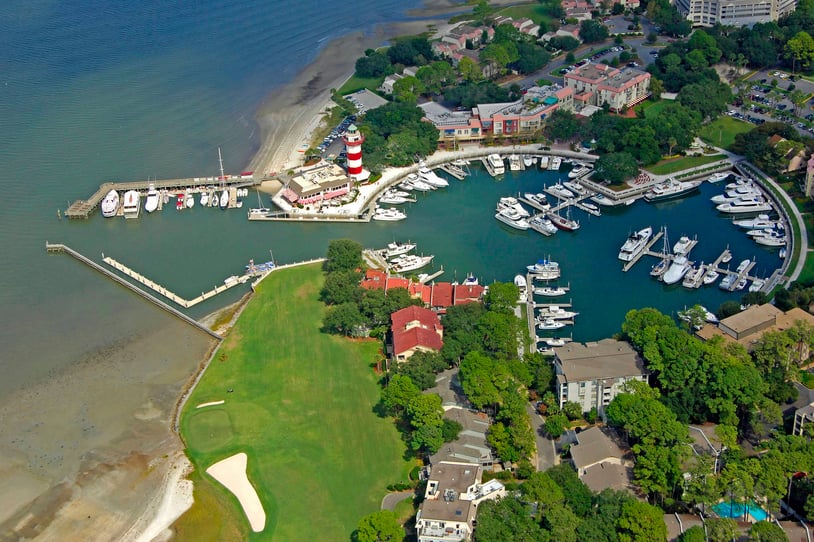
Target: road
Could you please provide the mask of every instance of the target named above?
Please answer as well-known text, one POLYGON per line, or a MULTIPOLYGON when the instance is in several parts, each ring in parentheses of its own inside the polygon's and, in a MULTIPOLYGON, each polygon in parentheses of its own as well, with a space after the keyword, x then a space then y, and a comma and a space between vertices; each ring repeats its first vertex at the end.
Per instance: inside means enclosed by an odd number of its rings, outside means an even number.
POLYGON ((560 460, 555 450, 554 441, 545 435, 543 418, 537 411, 534 403, 530 402, 525 406, 531 421, 532 429, 535 434, 536 445, 537 449, 537 464, 536 466, 538 471, 545 471, 559 464, 560 460))

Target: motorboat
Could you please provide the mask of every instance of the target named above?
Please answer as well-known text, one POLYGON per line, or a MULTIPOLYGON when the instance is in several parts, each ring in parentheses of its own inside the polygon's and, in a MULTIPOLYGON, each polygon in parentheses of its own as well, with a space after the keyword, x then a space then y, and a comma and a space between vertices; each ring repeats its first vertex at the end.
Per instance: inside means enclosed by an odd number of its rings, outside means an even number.
POLYGON ((570 207, 569 205, 566 217, 562 217, 559 213, 550 213, 547 215, 550 221, 559 229, 566 231, 576 231, 580 226, 579 222, 574 220, 570 219, 570 207))
POLYGON ((550 205, 544 193, 533 193, 525 192, 523 197, 528 203, 530 205, 538 210, 545 211, 549 209, 550 205))
POLYGON ((592 168, 585 164, 579 164, 568 173, 568 177, 574 179, 585 175, 590 172, 592 168))
POLYGON ((734 289, 740 291, 745 289, 748 283, 748 279, 744 278, 741 278, 736 284, 734 289))
POLYGON ((552 156, 549 162, 548 169, 554 171, 558 171, 560 168, 562 164, 562 158, 558 156, 552 156))
POLYGON ((518 230, 527 230, 530 226, 527 220, 514 209, 503 209, 495 214, 495 218, 507 225, 518 230))
POLYGON ((566 326, 565 322, 555 320, 550 318, 536 321, 536 328, 544 330, 551 330, 558 329, 562 328, 566 326))
POLYGON ((673 247, 673 253, 679 255, 677 254, 682 254, 686 255, 688 253, 693 242, 687 235, 682 235, 673 247))
POLYGON ((650 275, 654 277, 661 277, 668 269, 670 265, 670 260, 667 258, 662 259, 651 267, 650 275))
POLYGON ((546 259, 540 259, 534 264, 527 266, 527 271, 532 274, 545 273, 555 271, 559 273, 560 267, 558 262, 553 261, 546 259))
POLYGON ((757 216, 752 218, 739 220, 733 220, 733 224, 745 229, 756 229, 773 228, 781 222, 772 220, 768 214, 758 214, 757 216))
POLYGON ((781 248, 778 254, 778 257, 781 259, 785 259, 787 255, 787 251, 785 247, 784 247, 782 248, 781 248))
POLYGON ((229 194, 228 190, 224 189, 220 195, 219 204, 219 205, 221 209, 225 209, 228 207, 229 203, 229 194))
POLYGON ((209 206, 211 207, 215 207, 219 206, 219 196, 217 190, 212 190, 210 194, 209 195, 209 206))
POLYGON ((721 281, 718 285, 720 289, 725 290, 732 291, 736 285, 737 278, 738 274, 727 272, 721 281))
POLYGON ((582 195, 586 193, 586 189, 576 181, 566 181, 562 183, 565 188, 574 193, 575 196, 582 195))
POLYGON ((716 208, 720 212, 732 214, 754 213, 758 213, 772 210, 772 205, 761 197, 751 197, 749 198, 740 198, 732 202, 724 203, 717 205, 716 208))
POLYGON ((567 342, 565 338, 559 338, 551 337, 544 340, 547 346, 552 347, 560 347, 564 346, 567 342))
POLYGON ((773 233, 755 238, 756 243, 766 246, 775 247, 781 247, 785 246, 787 242, 786 237, 783 233, 779 232, 773 232, 773 233))
POLYGON ((681 197, 697 189, 700 185, 702 181, 698 180, 692 181, 681 181, 671 178, 663 183, 658 184, 652 187, 649 191, 644 194, 643 198, 649 202, 656 202, 681 197))
POLYGON ((476 277, 471 273, 469 273, 462 283, 461 284, 461 285, 466 286, 475 286, 479 285, 479 281, 477 277, 476 277))
POLYGON ((114 189, 111 189, 104 198, 101 203, 101 212, 103 217, 111 217, 115 216, 118 210, 120 200, 118 192, 114 189))
POLYGON ((732 254, 727 244, 727 247, 723 254, 721 258, 721 262, 724 263, 729 263, 732 259, 732 254))
POLYGON ((547 188, 548 192, 552 194, 561 199, 571 199, 575 197, 574 193, 568 189, 558 181, 558 182, 547 188))
POLYGON ((698 288, 702 283, 703 279, 705 275, 705 268, 703 263, 697 267, 699 268, 691 267, 690 269, 686 274, 682 282, 682 286, 689 288, 698 288))
POLYGON ((135 218, 139 217, 140 207, 140 195, 138 191, 134 190, 129 190, 124 193, 123 206, 123 214, 126 219, 135 218))
POLYGON ((395 241, 388 244, 382 252, 387 259, 405 254, 415 249, 417 245, 414 243, 406 242, 408 243, 398 242, 395 241))
POLYGON ((148 191, 145 201, 144 208, 145 212, 151 213, 158 209, 158 207, 160 200, 160 194, 155 188, 154 184, 149 184, 148 191))
POLYGON ((520 156, 516 154, 511 154, 509 157, 509 166, 511 171, 522 171, 522 164, 520 156))
POLYGON ((176 210, 180 211, 184 209, 185 208, 184 201, 184 193, 179 193, 181 194, 177 194, 176 201, 176 210))
POLYGON ((596 216, 601 216, 601 211, 597 205, 593 203, 586 201, 582 201, 577 204, 582 208, 582 209, 596 216))
POLYGON ((399 186, 406 189, 409 185, 409 189, 424 192, 426 192, 437 189, 434 186, 428 183, 423 180, 416 174, 409 174, 405 182, 399 186))
POLYGON ((523 275, 519 274, 515 276, 513 281, 515 286, 517 286, 519 293, 519 297, 518 301, 521 303, 526 303, 528 299, 527 284, 526 279, 523 275))
POLYGON ((708 268, 707 272, 704 276, 702 280, 704 285, 710 285, 717 281, 719 277, 719 273, 713 269, 708 268))
POLYGON ((774 228, 766 228, 762 229, 752 229, 746 232, 746 235, 752 238, 755 238, 767 236, 777 233, 783 233, 779 230, 775 230, 774 228))
POLYGON ((530 155, 524 155, 523 158, 523 164, 526 168, 530 168, 534 163, 534 158, 530 155))
POLYGON ((497 204, 496 211, 501 211, 505 209, 510 209, 514 210, 517 214, 524 218, 530 216, 530 214, 515 197, 509 196, 507 197, 501 197, 497 204))
POLYGON ((409 197, 398 196, 386 194, 379 198, 378 202, 382 204, 391 205, 396 205, 408 203, 413 203, 417 200, 415 198, 409 197))
POLYGON ((555 320, 568 320, 572 319, 579 314, 578 312, 567 310, 557 305, 543 306, 540 310, 538 318, 543 319, 551 318, 555 320))
POLYGON ((710 183, 716 183, 722 181, 726 179, 730 176, 731 172, 719 172, 713 174, 705 180, 710 183))
POLYGON ((618 259, 625 261, 631 261, 640 253, 644 250, 645 246, 652 236, 652 228, 649 226, 636 232, 630 234, 622 246, 618 255, 618 259))
POLYGON ((542 215, 536 215, 528 220, 529 228, 546 236, 554 235, 558 230, 558 229, 549 219, 542 215))
POLYGON ((590 198, 590 200, 602 206, 616 206, 624 203, 624 200, 618 201, 610 198, 602 194, 596 194, 590 198))
POLYGON ((673 260, 668 269, 662 277, 662 281, 667 285, 674 284, 682 280, 686 273, 690 270, 691 266, 685 255, 678 255, 673 260))
POLYGON ((548 286, 540 288, 534 288, 533 291, 534 294, 546 297, 559 297, 566 294, 570 289, 569 287, 553 287, 548 286))
POLYGON ((399 221, 404 219, 408 216, 404 212, 398 209, 392 207, 390 208, 385 208, 377 207, 374 212, 372 219, 380 221, 399 221))
POLYGON ((741 261, 735 271, 739 274, 747 271, 751 263, 751 259, 746 259, 742 261, 741 261))
POLYGON ((423 268, 431 263, 435 255, 422 256, 412 255, 408 255, 408 256, 391 267, 391 270, 397 273, 402 273, 412 271, 423 268))
POLYGON ((540 157, 539 166, 542 170, 548 169, 549 165, 549 156, 545 155, 544 155, 540 157))
POLYGON ((200 205, 203 207, 207 207, 209 203, 209 195, 208 191, 204 190, 203 190, 200 195, 200 205))
POLYGON ((759 292, 763 288, 765 284, 765 280, 763 279, 755 279, 749 287, 748 290, 750 292, 759 292))
POLYGON ((505 165, 501 156, 497 153, 493 153, 488 155, 483 161, 484 165, 488 172, 491 176, 496 177, 505 174, 505 165))
POLYGON ((762 196, 761 191, 755 186, 751 184, 746 184, 730 190, 725 191, 723 194, 719 194, 711 197, 709 200, 716 204, 731 202, 741 198, 762 196))
POLYGON ((424 164, 420 162, 419 166, 418 175, 420 180, 434 187, 441 188, 449 186, 449 182, 436 174, 436 173, 424 164))
POLYGON ((195 203, 194 196, 191 190, 192 189, 187 189, 185 193, 184 203, 186 208, 191 208, 193 207, 195 203))

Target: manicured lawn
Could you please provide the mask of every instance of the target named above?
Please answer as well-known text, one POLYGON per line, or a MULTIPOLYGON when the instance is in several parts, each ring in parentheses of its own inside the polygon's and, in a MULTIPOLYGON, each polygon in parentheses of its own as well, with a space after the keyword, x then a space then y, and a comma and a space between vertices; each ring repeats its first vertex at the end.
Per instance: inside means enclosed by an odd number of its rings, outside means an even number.
POLYGON ((723 116, 710 123, 702 127, 700 135, 701 139, 707 144, 722 148, 729 149, 733 143, 737 134, 751 131, 755 127, 751 124, 728 116, 723 116))
POLYGON ((724 155, 718 154, 705 156, 688 156, 675 159, 664 160, 653 166, 646 167, 647 171, 657 175, 664 175, 718 161, 724 158, 724 155))
MULTIPOLYGON (((248 523, 233 496, 202 472, 214 462, 243 450, 249 457, 248 472, 266 510, 267 520, 264 532, 248 535, 247 540, 283 540, 288 541, 347 540, 362 516, 378 510, 388 484, 407 480, 411 463, 404 461, 404 445, 391 421, 378 417, 373 410, 379 398, 377 379, 370 366, 378 359, 379 341, 353 341, 319 332, 324 308, 317 298, 324 279, 318 264, 277 271, 264 280, 189 399, 182 414, 180 430, 203 484, 231 504, 233 514, 248 532, 248 523), (197 404, 225 399, 225 404, 196 409, 197 404)), ((197 527, 187 525, 187 532, 194 533, 197 527)), ((195 506, 192 513, 205 517, 195 506)))
POLYGON ((651 118, 658 114, 669 102, 665 100, 661 100, 654 102, 647 100, 635 106, 633 110, 637 111, 643 110, 646 118, 651 118))
POLYGON ((516 20, 523 18, 530 18, 535 24, 539 24, 542 22, 549 23, 551 19, 546 14, 543 6, 537 3, 529 4, 509 7, 502 9, 497 12, 498 14, 511 17, 516 20))
POLYGON ((363 78, 352 75, 338 90, 338 95, 343 96, 355 92, 364 88, 370 89, 370 90, 375 92, 378 87, 380 86, 384 79, 383 77, 369 78, 363 78))

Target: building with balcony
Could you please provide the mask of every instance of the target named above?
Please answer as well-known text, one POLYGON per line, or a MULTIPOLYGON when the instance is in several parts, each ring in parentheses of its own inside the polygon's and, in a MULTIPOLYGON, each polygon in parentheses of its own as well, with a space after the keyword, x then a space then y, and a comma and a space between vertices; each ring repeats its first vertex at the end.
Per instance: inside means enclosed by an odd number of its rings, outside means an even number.
POLYGON ((313 166, 299 169, 282 191, 282 196, 293 204, 306 205, 343 196, 351 190, 351 179, 345 171, 338 165, 326 162, 320 162, 313 166))
POLYGON ((796 0, 674 0, 674 4, 680 15, 688 19, 695 26, 704 26, 709 27, 718 24, 726 26, 750 26, 756 23, 764 23, 777 20, 781 17, 794 11, 796 7, 796 0))
POLYGON ((570 343, 563 347, 554 349, 554 360, 559 404, 560 408, 568 401, 579 403, 583 412, 588 412, 595 407, 600 415, 604 415, 604 409, 618 394, 623 392, 625 383, 634 380, 647 382, 648 374, 641 357, 627 342, 605 339, 600 341, 586 344, 570 343))
POLYGON ((650 94, 649 87, 651 75, 644 71, 629 67, 618 69, 605 64, 587 63, 566 74, 564 78, 566 87, 572 89, 574 93, 573 99, 577 109, 589 105, 600 107, 608 105, 612 111, 619 111, 629 108, 646 99, 650 94))

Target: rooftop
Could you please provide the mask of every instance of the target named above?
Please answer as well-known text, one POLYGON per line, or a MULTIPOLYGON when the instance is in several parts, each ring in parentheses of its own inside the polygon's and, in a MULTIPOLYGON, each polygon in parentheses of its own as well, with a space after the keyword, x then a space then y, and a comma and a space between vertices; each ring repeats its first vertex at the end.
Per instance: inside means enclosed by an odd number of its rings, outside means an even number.
POLYGON ((466 494, 469 488, 479 482, 481 478, 481 468, 473 464, 466 464, 447 462, 440 462, 432 467, 431 473, 429 477, 429 481, 436 481, 439 491, 453 490, 457 495, 466 494))
POLYGON ((578 444, 571 447, 570 451, 574 464, 577 469, 587 468, 598 463, 608 459, 613 459, 621 461, 629 452, 623 450, 616 440, 610 429, 595 426, 577 434, 578 444))
POLYGON ((561 369, 561 374, 569 381, 579 381, 594 380, 606 378, 629 377, 647 374, 643 361, 636 351, 626 342, 609 339, 604 339, 598 342, 583 344, 572 342, 563 347, 555 348, 555 355, 561 369))

